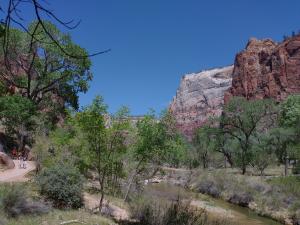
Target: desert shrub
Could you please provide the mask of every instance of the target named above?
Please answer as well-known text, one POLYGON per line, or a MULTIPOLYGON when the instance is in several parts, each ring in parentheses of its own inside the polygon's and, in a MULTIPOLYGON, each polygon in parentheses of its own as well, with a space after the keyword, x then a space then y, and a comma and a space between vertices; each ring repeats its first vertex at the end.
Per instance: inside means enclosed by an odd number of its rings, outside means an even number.
POLYGON ((300 162, 297 162, 293 169, 292 168, 292 173, 295 174, 300 174, 300 162))
POLYGON ((18 185, 4 185, 6 186, 1 186, 0 191, 0 201, 1 207, 6 215, 10 217, 16 217, 20 215, 32 214, 36 214, 34 215, 45 213, 49 211, 49 207, 44 204, 43 202, 39 201, 34 201, 28 197, 26 190, 22 187, 18 185))
POLYGON ((133 224, 140 225, 222 225, 232 224, 231 222, 224 219, 215 219, 209 218, 204 210, 189 206, 191 205, 187 202, 184 202, 179 199, 171 203, 165 202, 160 202, 152 200, 139 199, 138 202, 136 199, 131 205, 131 210, 132 216, 139 222, 133 224))
POLYGON ((298 225, 300 225, 300 209, 298 209, 292 216, 293 224, 298 225))
POLYGON ((298 198, 300 198, 300 177, 294 176, 288 176, 286 177, 282 177, 274 178, 269 181, 270 184, 278 188, 277 189, 277 190, 285 194, 289 195, 293 195, 298 198))
POLYGON ((39 175, 37 178, 37 182, 39 186, 40 193, 46 197, 46 199, 52 201, 53 205, 58 208, 80 208, 83 203, 82 191, 83 193, 83 177, 76 168, 69 165, 59 164, 49 168, 45 168, 39 175))
POLYGON ((244 192, 240 193, 235 193, 229 198, 229 202, 245 207, 248 206, 251 201, 253 201, 253 195, 252 197, 251 193, 247 192, 244 192))
POLYGON ((203 180, 200 182, 199 183, 197 187, 198 191, 205 194, 208 194, 214 197, 219 197, 221 193, 220 190, 217 189, 217 185, 214 181, 210 180, 203 180))

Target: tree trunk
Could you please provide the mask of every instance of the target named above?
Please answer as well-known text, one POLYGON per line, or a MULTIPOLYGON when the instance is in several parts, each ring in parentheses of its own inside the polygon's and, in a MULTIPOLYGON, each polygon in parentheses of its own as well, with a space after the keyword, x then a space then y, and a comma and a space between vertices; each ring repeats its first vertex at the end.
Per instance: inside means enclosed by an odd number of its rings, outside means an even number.
POLYGON ((242 167, 242 174, 245 175, 246 171, 246 166, 244 164, 242 167))
MULTIPOLYGON (((101 195, 99 205, 99 212, 101 213, 102 208, 103 206, 104 194, 103 190, 99 191, 101 192, 101 195)), ((102 188, 101 187, 101 189, 102 189, 102 188)))
POLYGON ((288 174, 288 165, 289 165, 288 161, 288 157, 285 157, 285 162, 284 175, 287 176, 288 174))
POLYGON ((134 173, 130 179, 126 193, 124 198, 124 202, 126 202, 128 198, 128 197, 131 187, 135 174, 134 176, 134 173))

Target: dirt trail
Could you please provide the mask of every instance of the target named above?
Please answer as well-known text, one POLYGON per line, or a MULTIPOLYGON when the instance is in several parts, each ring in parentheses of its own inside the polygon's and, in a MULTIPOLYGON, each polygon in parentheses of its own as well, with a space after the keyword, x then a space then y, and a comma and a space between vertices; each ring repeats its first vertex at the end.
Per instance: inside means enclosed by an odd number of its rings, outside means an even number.
MULTIPOLYGON (((104 200, 104 207, 102 211, 115 219, 115 220, 120 221, 128 221, 130 217, 129 216, 128 212, 124 209, 114 205, 111 203, 107 202, 107 200, 104 200)), ((84 195, 85 207, 91 210, 97 208, 97 207, 99 204, 99 197, 86 193, 84 193, 84 195)))
POLYGON ((26 164, 26 169, 20 168, 19 167, 19 160, 14 160, 15 166, 16 164, 15 168, 11 169, 8 169, 2 172, 0 172, 0 182, 24 182, 29 180, 30 179, 26 177, 27 174, 32 171, 36 169, 35 162, 33 161, 27 161, 26 164))

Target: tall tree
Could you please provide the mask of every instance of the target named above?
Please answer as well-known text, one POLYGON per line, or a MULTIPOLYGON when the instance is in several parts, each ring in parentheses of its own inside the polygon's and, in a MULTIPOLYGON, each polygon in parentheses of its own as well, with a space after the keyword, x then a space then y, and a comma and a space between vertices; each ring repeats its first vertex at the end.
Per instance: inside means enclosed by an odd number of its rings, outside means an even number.
POLYGON ((75 119, 82 130, 84 137, 87 141, 86 152, 89 158, 89 164, 90 168, 96 170, 98 175, 98 180, 100 187, 100 193, 101 195, 99 203, 99 210, 102 210, 104 197, 107 192, 108 187, 116 184, 117 179, 123 175, 123 165, 122 156, 126 151, 127 147, 126 142, 126 134, 129 125, 128 118, 128 111, 125 107, 114 116, 110 117, 107 112, 107 107, 104 103, 102 97, 98 96, 93 100, 93 103, 77 114, 75 119))
POLYGON ((210 155, 215 148, 216 148, 215 135, 215 129, 211 127, 208 125, 202 127, 197 129, 195 135, 193 142, 196 149, 197 157, 198 155, 198 160, 201 161, 204 169, 208 168, 208 164, 210 159, 210 155))
MULTIPOLYGON (((78 92, 87 92, 88 86, 88 81, 92 80, 92 75, 89 70, 91 63, 88 58, 73 58, 66 55, 60 51, 59 47, 51 42, 48 35, 42 28, 42 27, 35 22, 29 25, 28 30, 31 33, 36 33, 35 39, 32 42, 32 37, 27 33, 15 29, 11 30, 10 37, 11 41, 8 46, 9 51, 7 53, 0 51, 2 58, 6 53, 6 67, 1 65, 0 76, 0 81, 14 92, 18 93, 34 102, 40 108, 45 107, 49 102, 53 101, 59 104, 65 103, 71 107, 78 108, 78 92)), ((70 53, 88 56, 87 52, 79 46, 73 43, 70 36, 59 31, 54 25, 49 22, 44 22, 44 26, 46 26, 48 31, 59 40, 61 47, 70 53)), ((2 44, 5 41, 2 37, 0 40, 2 44)))
POLYGON ((171 158, 178 153, 177 150, 183 150, 177 146, 181 145, 181 143, 177 132, 174 127, 174 121, 171 115, 167 111, 163 114, 160 120, 156 119, 154 112, 150 112, 150 113, 137 123, 136 140, 134 144, 133 149, 132 155, 133 155, 132 161, 134 161, 133 169, 130 174, 128 183, 127 188, 124 199, 126 201, 128 198, 132 185, 137 179, 139 176, 143 175, 147 177, 148 179, 155 175, 159 170, 161 166, 171 158))
POLYGON ((236 148, 234 153, 238 161, 243 174, 245 174, 247 167, 251 161, 253 156, 252 145, 252 141, 258 133, 259 131, 262 132, 269 126, 268 121, 270 117, 271 119, 274 112, 274 105, 271 100, 262 100, 248 101, 244 98, 240 97, 233 97, 230 102, 226 105, 224 109, 224 113, 221 119, 221 123, 223 126, 224 132, 228 134, 238 143, 238 147, 236 148))
MULTIPOLYGON (((65 114, 65 109, 70 107, 78 110, 78 93, 88 91, 88 82, 92 79, 92 75, 89 70, 91 63, 88 58, 73 58, 66 55, 60 51, 59 47, 50 40, 48 34, 42 29, 41 25, 37 26, 36 22, 29 25, 28 32, 36 32, 34 41, 28 33, 15 29, 11 29, 9 37, 10 41, 7 47, 9 51, 6 52, 0 49, 0 57, 7 59, 0 62, 0 84, 4 87, 2 101, 18 100, 23 99, 22 104, 26 102, 26 106, 33 105, 23 112, 32 111, 28 115, 34 116, 33 108, 37 111, 45 123, 54 124, 65 114), (10 95, 16 95, 20 97, 11 98, 10 95)), ((44 26, 46 26, 48 31, 59 40, 60 46, 70 53, 85 55, 87 56, 87 52, 82 48, 72 42, 70 36, 59 31, 54 25, 49 22, 44 22, 44 26)), ((13 129, 20 129, 19 134, 20 148, 24 147, 24 141, 28 135, 31 128, 29 123, 24 122, 21 129, 19 124, 11 123, 6 125, 12 125, 18 125, 13 129)), ((7 121, 12 116, 3 109, 2 115, 2 119, 7 121)), ((0 40, 2 44, 7 41, 3 36, 0 40)), ((22 108, 20 101, 14 102, 22 108)))
POLYGON ((35 105, 29 99, 16 95, 12 96, 4 96, 0 97, 0 120, 6 131, 6 133, 17 138, 17 141, 19 145, 19 152, 24 148, 25 138, 29 136, 28 132, 32 132, 35 127, 35 122, 34 117, 37 113, 35 105))

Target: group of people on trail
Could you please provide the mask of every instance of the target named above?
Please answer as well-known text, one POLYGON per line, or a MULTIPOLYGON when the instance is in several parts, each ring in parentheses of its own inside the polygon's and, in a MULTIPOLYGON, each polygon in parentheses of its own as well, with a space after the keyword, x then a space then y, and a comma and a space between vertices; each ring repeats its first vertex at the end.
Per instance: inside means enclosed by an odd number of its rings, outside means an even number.
POLYGON ((16 147, 15 146, 12 150, 11 155, 12 153, 12 158, 14 159, 18 159, 19 161, 19 168, 26 169, 27 165, 26 164, 27 159, 26 154, 23 153, 23 155, 20 151, 18 154, 16 147))

